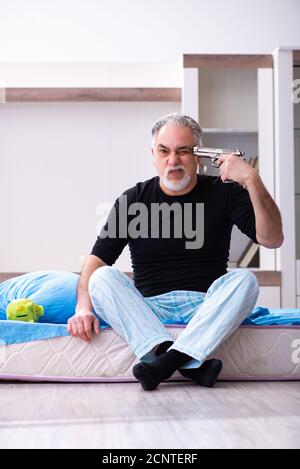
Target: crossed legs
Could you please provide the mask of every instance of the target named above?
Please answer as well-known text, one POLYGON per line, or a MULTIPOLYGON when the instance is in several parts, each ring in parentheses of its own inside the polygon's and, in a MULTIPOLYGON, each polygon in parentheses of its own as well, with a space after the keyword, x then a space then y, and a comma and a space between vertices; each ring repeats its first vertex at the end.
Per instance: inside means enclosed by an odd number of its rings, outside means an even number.
POLYGON ((186 327, 174 343, 162 321, 170 318, 164 316, 162 312, 151 308, 129 278, 113 267, 104 266, 96 270, 91 277, 89 285, 89 291, 96 314, 111 326, 129 345, 141 362, 133 368, 133 373, 145 390, 154 390, 161 381, 170 377, 179 368, 182 374, 193 379, 193 373, 200 376, 199 384, 212 386, 217 378, 222 366, 219 360, 205 360, 243 321, 250 313, 255 305, 258 293, 258 285, 255 275, 246 269, 239 269, 226 274, 215 281, 208 290, 202 303, 197 309, 186 327), (143 357, 160 344, 167 344, 167 350, 163 350, 150 362, 143 361, 143 357), (197 371, 188 369, 190 363, 197 363, 197 371))

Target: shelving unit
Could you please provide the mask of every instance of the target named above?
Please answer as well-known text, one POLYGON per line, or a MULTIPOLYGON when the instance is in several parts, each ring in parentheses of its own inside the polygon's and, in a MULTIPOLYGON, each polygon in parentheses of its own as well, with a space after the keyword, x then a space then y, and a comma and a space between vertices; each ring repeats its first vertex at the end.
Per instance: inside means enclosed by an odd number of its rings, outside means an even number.
MULTIPOLYGON (((183 61, 184 68, 183 103, 183 112, 190 115, 199 121, 204 131, 204 145, 209 147, 228 148, 239 148, 246 153, 246 157, 259 156, 259 171, 266 187, 275 200, 280 202, 275 183, 276 163, 275 150, 277 150, 275 139, 275 119, 277 110, 274 109, 274 55, 226 55, 195 54, 184 56, 183 61)), ((259 303, 275 307, 292 305, 294 300, 293 293, 290 302, 285 283, 286 268, 284 265, 283 280, 283 293, 280 284, 264 285, 260 290, 259 303)), ((276 251, 260 247, 260 271, 268 271, 280 274, 282 263, 276 251)), ((232 235, 232 247, 229 260, 233 263, 238 253, 233 250, 237 245, 240 253, 249 240, 235 228, 232 235)), ((218 170, 208 167, 208 174, 218 174, 218 170)), ((289 239, 288 245, 292 244, 289 239)))
MULTIPOLYGON (((249 158, 258 154, 258 115, 257 92, 257 74, 254 68, 259 64, 265 67, 269 66, 272 61, 269 56, 209 55, 186 55, 183 60, 185 76, 183 94, 183 110, 199 120, 204 132, 204 145, 222 148, 241 148, 249 158), (247 95, 243 92, 247 87, 247 95)), ((212 168, 208 174, 216 174, 212 168)))
MULTIPOLYGON (((203 145, 209 147, 239 149, 245 152, 245 157, 249 159, 258 155, 258 126, 257 71, 251 66, 256 66, 257 62, 262 63, 263 57, 251 56, 248 63, 244 56, 221 56, 193 55, 184 57, 185 71, 185 82, 183 94, 187 103, 187 89, 192 90, 189 103, 197 102, 199 106, 193 108, 188 103, 183 108, 185 113, 192 114, 199 122, 203 129, 203 145), (186 83, 190 77, 190 84, 186 83), (247 93, 243 92, 247 88, 247 93)), ((232 265, 236 264, 248 244, 248 238, 234 226, 232 234, 232 240, 229 261, 232 265)), ((219 174, 219 170, 203 160, 203 170, 206 174, 214 176, 219 174)), ((270 63, 269 58, 265 63, 270 63)))
MULTIPOLYGON (((295 225, 296 233, 296 283, 297 307, 300 308, 300 103, 294 103, 294 149, 295 157, 294 161, 295 165, 295 211, 296 227, 295 225)), ((299 80, 300 76, 300 66, 296 64, 294 60, 293 74, 294 80, 299 80)), ((296 94, 299 96, 299 93, 296 94)))
POLYGON ((255 129, 251 129, 233 128, 203 128, 203 132, 206 134, 225 134, 233 135, 238 134, 236 135, 251 134, 257 134, 259 130, 255 129))

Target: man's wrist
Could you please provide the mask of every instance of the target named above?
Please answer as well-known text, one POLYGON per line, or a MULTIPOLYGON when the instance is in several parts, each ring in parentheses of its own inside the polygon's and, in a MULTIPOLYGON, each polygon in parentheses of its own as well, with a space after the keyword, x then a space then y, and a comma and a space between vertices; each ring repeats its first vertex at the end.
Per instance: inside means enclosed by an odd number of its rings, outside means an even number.
POLYGON ((245 177, 243 186, 247 188, 248 189, 252 186, 254 186, 258 184, 260 180, 260 177, 257 171, 251 168, 251 170, 245 177))
POLYGON ((77 305, 75 309, 75 315, 81 315, 85 313, 86 314, 92 312, 92 309, 90 305, 89 304, 87 305, 77 305))

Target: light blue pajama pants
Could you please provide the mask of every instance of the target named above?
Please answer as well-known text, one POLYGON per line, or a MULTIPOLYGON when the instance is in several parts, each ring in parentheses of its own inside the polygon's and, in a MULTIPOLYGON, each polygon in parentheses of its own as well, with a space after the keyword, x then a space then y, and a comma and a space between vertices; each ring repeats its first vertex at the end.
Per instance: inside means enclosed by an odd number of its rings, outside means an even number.
POLYGON ((151 297, 143 297, 129 277, 114 267, 104 266, 97 269, 92 275, 89 282, 89 292, 96 315, 110 325, 115 332, 125 340, 138 358, 144 361, 150 361, 155 358, 155 347, 162 342, 173 340, 163 323, 178 323, 187 325, 171 347, 194 358, 181 368, 198 368, 205 360, 245 319, 251 312, 255 305, 259 290, 255 275, 247 269, 240 269, 229 272, 214 281, 206 293, 178 290, 151 297))

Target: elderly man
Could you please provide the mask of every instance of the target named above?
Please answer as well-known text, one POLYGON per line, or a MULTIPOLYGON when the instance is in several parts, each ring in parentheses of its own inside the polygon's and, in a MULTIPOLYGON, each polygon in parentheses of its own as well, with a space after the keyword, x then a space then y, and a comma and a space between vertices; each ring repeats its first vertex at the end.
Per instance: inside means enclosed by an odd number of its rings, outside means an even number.
POLYGON ((106 224, 97 239, 80 277, 76 313, 68 322, 69 333, 90 341, 93 332, 99 333, 99 317, 109 324, 129 345, 141 362, 133 367, 133 373, 145 390, 153 390, 178 369, 184 376, 208 388, 214 385, 222 366, 221 360, 205 359, 239 326, 252 310, 257 300, 258 285, 255 277, 247 268, 226 272, 232 228, 234 224, 253 241, 269 248, 278 248, 283 242, 281 217, 278 208, 264 186, 257 172, 245 161, 233 154, 219 157, 220 178, 196 174, 199 161, 192 151, 194 145, 201 145, 202 131, 197 122, 190 117, 175 113, 166 116, 155 123, 152 129, 152 155, 158 176, 137 184, 123 193, 116 201, 106 224), (132 280, 112 266, 128 242, 130 250, 134 275, 132 280), (174 342, 164 326, 165 322, 177 322, 187 325, 174 342), (227 178, 239 184, 223 184, 227 178))

